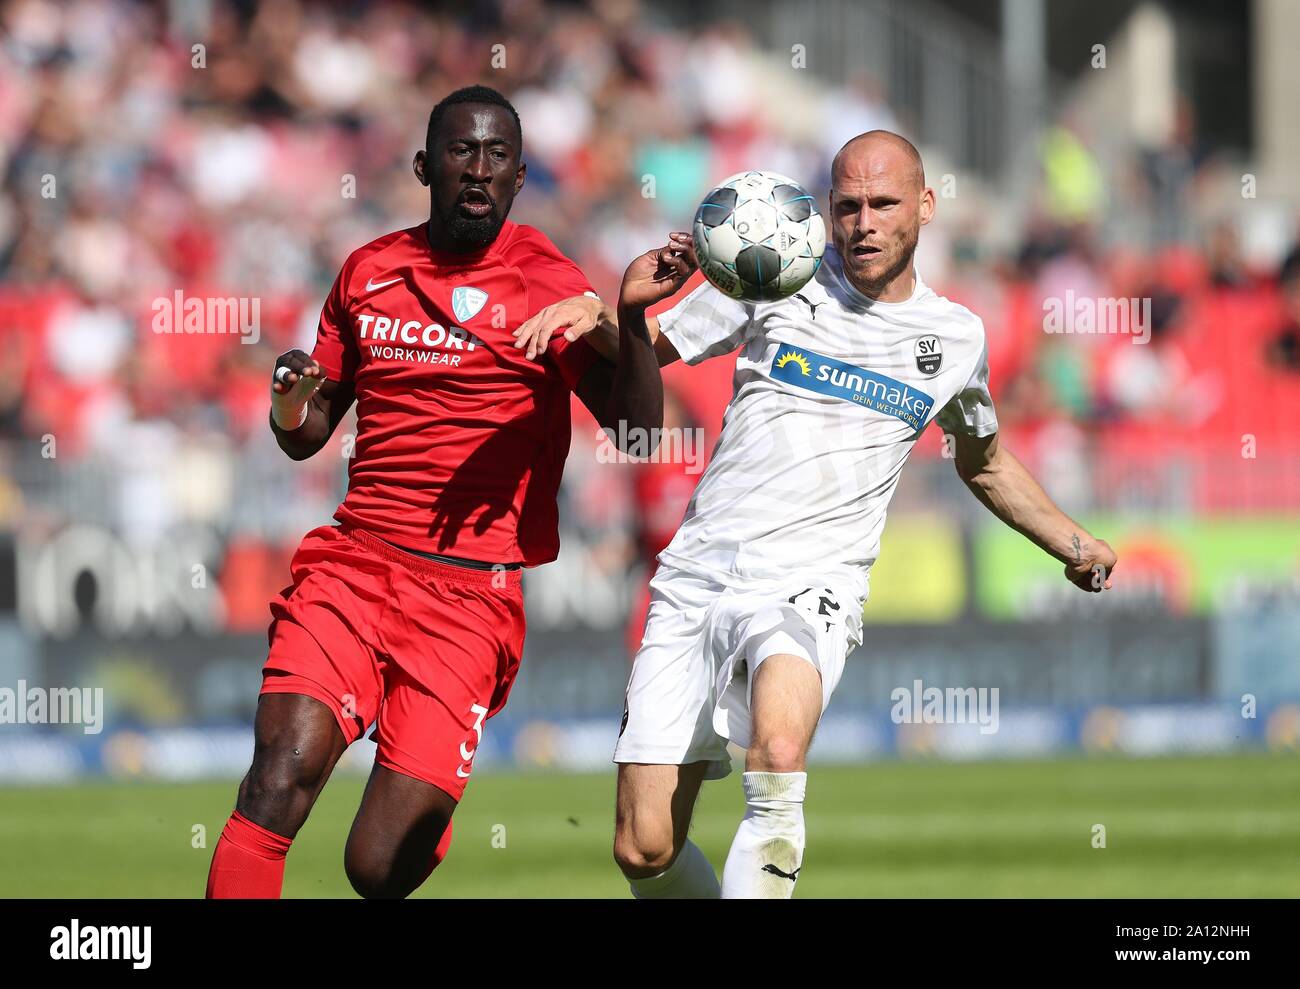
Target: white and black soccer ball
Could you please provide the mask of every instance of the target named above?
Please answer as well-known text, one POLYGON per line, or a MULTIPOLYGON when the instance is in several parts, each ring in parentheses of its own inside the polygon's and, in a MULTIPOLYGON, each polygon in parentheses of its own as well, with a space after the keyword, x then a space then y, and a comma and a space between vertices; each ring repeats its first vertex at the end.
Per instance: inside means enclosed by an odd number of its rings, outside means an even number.
POLYGON ((709 193, 697 210, 692 232, 700 269, 710 282, 729 296, 751 302, 774 301, 794 294, 814 276, 820 266, 826 240, 825 222, 807 191, 792 179, 771 171, 746 171, 730 177, 709 193))

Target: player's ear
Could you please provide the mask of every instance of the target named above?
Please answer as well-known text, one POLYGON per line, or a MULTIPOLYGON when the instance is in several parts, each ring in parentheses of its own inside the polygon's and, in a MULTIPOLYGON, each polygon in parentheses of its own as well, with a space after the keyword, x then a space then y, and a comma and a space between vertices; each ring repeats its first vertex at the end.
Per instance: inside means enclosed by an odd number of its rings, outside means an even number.
POLYGON ((929 187, 925 187, 922 192, 920 206, 920 224, 923 225, 927 224, 932 220, 935 213, 936 203, 936 199, 933 188, 929 187))
POLYGON ((514 183, 514 193, 517 195, 524 185, 526 173, 526 164, 521 161, 517 170, 514 183))
POLYGON ((416 152, 412 163, 413 171, 419 181, 422 185, 427 187, 429 183, 429 178, 426 173, 427 159, 426 152, 422 149, 416 152))

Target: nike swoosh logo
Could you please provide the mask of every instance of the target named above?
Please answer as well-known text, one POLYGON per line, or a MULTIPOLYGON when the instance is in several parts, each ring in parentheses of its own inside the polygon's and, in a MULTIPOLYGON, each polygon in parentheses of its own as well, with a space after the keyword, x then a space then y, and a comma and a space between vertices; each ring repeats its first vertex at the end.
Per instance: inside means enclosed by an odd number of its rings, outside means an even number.
POLYGON ((791 873, 786 873, 779 868, 772 864, 768 864, 763 867, 762 871, 770 873, 794 882, 802 868, 797 868, 791 873))
POLYGON ((376 283, 372 279, 368 279, 365 291, 370 292, 403 280, 401 276, 387 281, 376 283))

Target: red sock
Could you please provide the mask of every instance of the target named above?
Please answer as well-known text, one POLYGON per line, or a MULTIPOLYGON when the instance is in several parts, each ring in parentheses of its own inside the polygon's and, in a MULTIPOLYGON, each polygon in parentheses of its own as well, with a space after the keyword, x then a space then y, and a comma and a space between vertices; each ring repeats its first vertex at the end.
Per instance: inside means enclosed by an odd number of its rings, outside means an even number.
POLYGON ((254 823, 235 811, 226 824, 215 849, 208 879, 206 897, 210 899, 224 898, 247 899, 276 899, 280 897, 286 856, 293 840, 276 834, 254 823))
POLYGON ((450 846, 452 835, 452 822, 449 820, 445 830, 430 860, 426 871, 420 882, 422 884, 444 859, 450 846))

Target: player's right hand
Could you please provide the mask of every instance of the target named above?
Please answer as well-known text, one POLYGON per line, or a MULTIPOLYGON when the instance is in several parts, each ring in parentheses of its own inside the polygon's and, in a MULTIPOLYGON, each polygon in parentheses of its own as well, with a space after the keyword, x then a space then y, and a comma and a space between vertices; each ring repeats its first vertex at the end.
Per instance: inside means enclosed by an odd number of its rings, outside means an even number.
POLYGON ((571 342, 590 332, 599 325, 605 313, 604 303, 598 298, 586 295, 565 299, 544 308, 524 322, 514 332, 516 349, 527 347, 526 356, 530 361, 537 355, 545 352, 553 333, 563 329, 565 339, 571 342))
POLYGON ((301 350, 293 350, 281 355, 278 359, 273 373, 271 403, 271 417, 275 425, 283 431, 292 431, 302 426, 309 414, 308 406, 314 393, 325 381, 324 371, 315 360, 301 350))
POLYGON ((306 353, 300 350, 291 350, 279 356, 273 371, 272 390, 275 395, 287 398, 291 404, 304 404, 325 380, 326 376, 319 364, 306 353))

